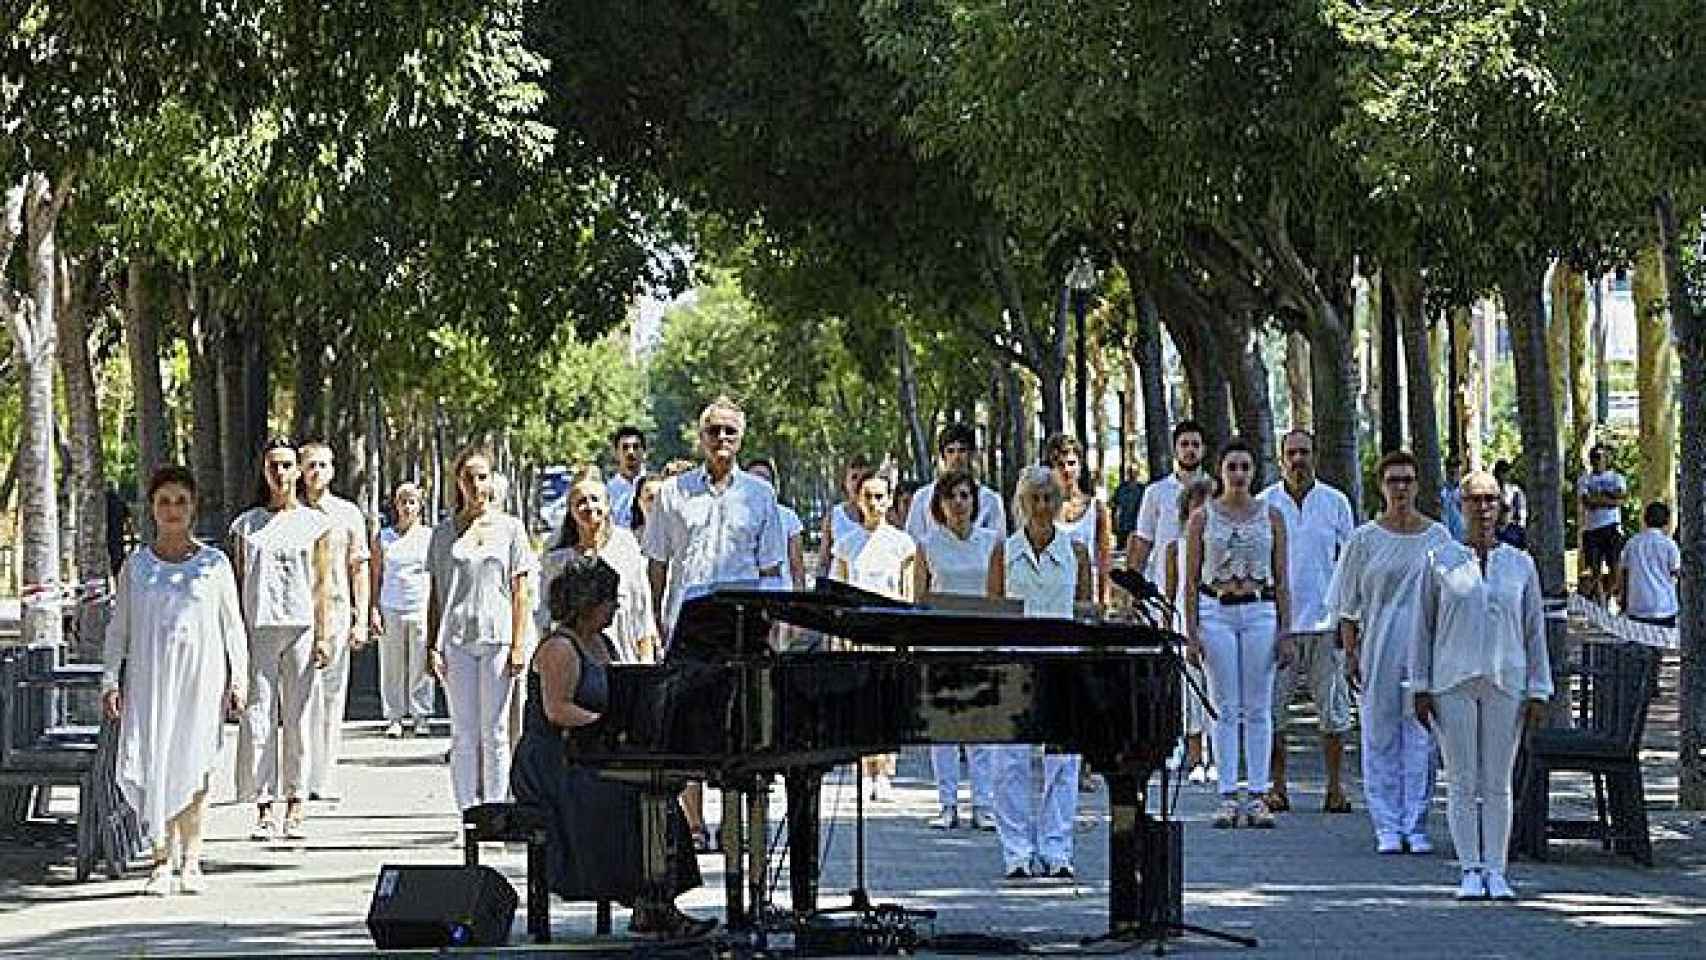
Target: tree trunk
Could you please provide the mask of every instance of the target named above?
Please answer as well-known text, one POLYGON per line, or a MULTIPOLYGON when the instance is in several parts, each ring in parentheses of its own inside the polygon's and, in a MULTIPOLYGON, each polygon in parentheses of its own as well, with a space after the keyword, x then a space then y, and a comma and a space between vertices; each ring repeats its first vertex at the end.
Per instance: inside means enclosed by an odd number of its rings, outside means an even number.
POLYGON ((1318 471, 1322 480, 1342 491, 1350 501, 1354 516, 1362 515, 1362 478, 1357 423, 1358 376, 1355 349, 1343 304, 1324 300, 1315 305, 1319 315, 1311 325, 1310 339, 1311 395, 1314 414, 1318 471))
POLYGON ((1434 391, 1433 365, 1430 353, 1429 327, 1424 310, 1424 292, 1420 272, 1394 267, 1387 269, 1393 309, 1398 315, 1403 339, 1407 410, 1411 450, 1420 464, 1417 506, 1425 513, 1436 518, 1442 516, 1442 495, 1447 479, 1442 469, 1440 441, 1434 391))
POLYGON ((1610 419, 1610 392, 1609 321, 1605 314, 1604 299, 1604 276, 1594 276, 1590 291, 1590 302, 1592 309, 1592 333, 1594 364, 1595 422, 1604 426, 1610 419))
POLYGON ((1451 362, 1451 383, 1448 391, 1451 421, 1450 429, 1452 440, 1448 457, 1457 471, 1487 468, 1480 455, 1479 396, 1477 387, 1480 374, 1473 347, 1472 312, 1468 307, 1455 307, 1449 313, 1451 362))
POLYGON ((1684 237, 1679 229, 1674 198, 1667 192, 1655 204, 1665 278, 1681 368, 1681 399, 1680 430, 1682 475, 1678 503, 1680 522, 1678 539, 1682 552, 1682 570, 1694 572, 1681 578, 1680 646, 1682 659, 1679 694, 1680 760, 1679 807, 1696 810, 1706 808, 1706 588, 1706 580, 1697 573, 1706 567, 1706 317, 1690 298, 1683 266, 1684 237))
MULTIPOLYGON (((1556 419, 1547 330, 1543 318, 1542 288, 1544 271, 1541 264, 1517 262, 1510 266, 1503 287, 1515 367, 1519 418, 1529 502, 1528 549, 1536 561, 1547 608, 1548 651, 1556 678, 1566 663, 1564 604, 1566 600, 1565 565, 1565 530, 1556 419)), ((1568 710, 1568 685, 1558 682, 1552 706, 1554 723, 1568 710)))
POLYGON ((65 400, 69 422, 68 443, 70 449, 69 484, 77 518, 74 559, 79 581, 104 579, 112 572, 106 546, 106 483, 101 419, 94 370, 89 345, 89 314, 99 307, 95 294, 100 268, 97 262, 74 265, 62 256, 59 262, 62 297, 58 311, 58 357, 64 382, 65 400))
POLYGON ((1567 462, 1578 469, 1585 467, 1594 437, 1593 368, 1590 346, 1586 291, 1583 276, 1579 271, 1569 270, 1565 278, 1565 304, 1568 323, 1568 384, 1571 413, 1567 462))
POLYGON ((193 423, 190 435, 190 462, 198 485, 197 528, 200 536, 212 542, 220 541, 233 518, 227 514, 221 452, 221 424, 223 420, 219 399, 219 370, 217 332, 222 325, 217 313, 223 308, 222 297, 211 289, 193 291, 184 277, 173 283, 173 300, 184 330, 190 371, 193 423))
POLYGON ((1290 429, 1312 430, 1314 421, 1311 394, 1309 344, 1307 338, 1300 333, 1293 332, 1286 335, 1285 371, 1290 411, 1290 429))
POLYGON ((1402 393, 1403 385, 1400 367, 1400 333, 1397 299, 1388 270, 1382 270, 1377 278, 1380 286, 1378 344, 1380 389, 1379 398, 1380 430, 1380 449, 1384 453, 1404 448, 1402 393))
POLYGON ((1205 462, 1211 462, 1231 433, 1231 414, 1226 365, 1217 344, 1210 344, 1208 335, 1200 323, 1193 319, 1169 315, 1168 320, 1174 341, 1178 346, 1190 397, 1190 417, 1203 427, 1205 444, 1205 462))
MULTIPOLYGON (((1569 424, 1573 421, 1570 406, 1570 325, 1569 308, 1571 271, 1561 261, 1554 265, 1550 275, 1550 312, 1546 319, 1546 340, 1551 398, 1556 417, 1557 436, 1555 442, 1562 456, 1567 447, 1569 424)), ((1567 482, 1579 465, 1563 459, 1563 481, 1567 482)))
MULTIPOLYGON (((335 467, 333 490, 340 496, 358 502, 360 485, 365 473, 357 444, 363 426, 360 382, 363 368, 349 349, 340 346, 334 358, 331 380, 331 413, 329 419, 323 420, 323 429, 330 430, 324 436, 332 450, 335 467)), ((516 478, 511 460, 504 467, 514 493, 516 478)))
POLYGON ((243 342, 247 335, 247 321, 240 308, 233 302, 232 309, 218 311, 209 316, 213 323, 212 342, 218 375, 217 392, 220 414, 218 418, 222 490, 222 498, 228 517, 233 518, 252 505, 258 492, 258 475, 246 469, 250 462, 246 449, 247 417, 245 407, 246 394, 243 376, 243 342))
POLYGON ((1259 492, 1277 477, 1275 430, 1269 383, 1269 372, 1262 353, 1262 339, 1256 331, 1248 330, 1243 347, 1238 356, 1237 375, 1231 378, 1229 383, 1238 432, 1257 452, 1256 463, 1257 473, 1252 482, 1252 489, 1259 492))
MULTIPOLYGON (((163 388, 160 367, 161 354, 158 333, 158 317, 149 300, 147 262, 140 254, 133 254, 127 266, 126 300, 123 327, 131 369, 135 402, 137 457, 137 474, 139 485, 145 485, 156 470, 166 462, 168 446, 163 388)), ((138 526, 142 540, 152 540, 153 521, 151 510, 142 510, 138 526)))
POLYGON ((0 311, 12 332, 22 388, 18 477, 20 486, 19 557, 26 602, 22 604, 21 642, 31 645, 59 645, 64 638, 58 598, 60 583, 60 520, 54 468, 54 382, 57 329, 55 315, 58 304, 56 228, 70 189, 69 182, 53 187, 45 175, 32 172, 6 194, 3 214, 0 218, 0 283, 9 271, 10 252, 21 235, 29 284, 28 293, 0 287, 0 311), (31 594, 47 597, 49 603, 29 602, 31 594))
MULTIPOLYGON (((328 430, 325 397, 326 374, 324 365, 326 341, 317 317, 297 317, 294 342, 296 356, 295 403, 292 430, 296 442, 327 441, 334 434, 328 430)), ((343 460, 337 460, 338 467, 341 471, 345 466, 343 460)))
POLYGON ((1037 378, 1043 431, 1046 436, 1065 431, 1065 411, 1064 382, 1069 353, 1069 323, 1068 319, 1069 291, 1062 285, 1054 314, 1054 325, 1051 332, 1049 348, 1031 369, 1037 378))
POLYGON ((918 386, 912 351, 905 326, 897 320, 892 330, 898 373, 899 400, 908 433, 915 474, 920 480, 932 480, 935 474, 930 442, 919 413, 918 386))
POLYGON ((1172 451, 1159 313, 1154 298, 1147 289, 1139 295, 1135 355, 1142 391, 1146 463, 1149 477, 1156 480, 1172 473, 1172 451))
POLYGON ((1029 419, 1025 402, 1022 377, 1014 366, 1010 364, 1003 367, 1003 393, 1009 437, 1007 446, 1009 457, 1005 465, 1006 469, 1003 485, 1005 491, 1009 493, 1015 489, 1019 471, 1031 463, 1029 447, 1029 419))
POLYGON ((1657 247, 1647 247, 1638 255, 1632 280, 1637 336, 1637 367, 1636 380, 1641 458, 1641 490, 1645 499, 1676 505, 1676 408, 1672 377, 1674 358, 1671 315, 1667 307, 1668 293, 1660 252, 1657 247))

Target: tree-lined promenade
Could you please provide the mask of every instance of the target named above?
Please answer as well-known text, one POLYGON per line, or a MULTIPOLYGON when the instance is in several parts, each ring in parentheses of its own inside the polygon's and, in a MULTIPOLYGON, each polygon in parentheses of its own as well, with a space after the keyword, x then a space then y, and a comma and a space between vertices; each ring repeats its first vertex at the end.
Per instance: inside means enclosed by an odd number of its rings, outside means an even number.
MULTIPOLYGON (((1077 433, 1101 476, 1127 464, 1166 475, 1169 425, 1188 415, 1204 425, 1211 448, 1238 433, 1270 458, 1288 424, 1314 429, 1322 477, 1361 506, 1374 454, 1402 445, 1419 453, 1422 509, 1434 513, 1461 472, 1509 455, 1529 497, 1528 540, 1549 599, 1564 598, 1578 475, 1594 440, 1623 440, 1636 497, 1675 506, 1685 572, 1706 569, 1706 350, 1700 236, 1706 191, 1706 58, 1697 6, 1684 0, 1474 2, 1429 9, 1325 0, 1297 4, 1140 2, 588 3, 565 0, 338 4, 166 0, 133 10, 86 0, 9 5, 0 53, 0 305, 14 343, 0 425, 24 588, 106 575, 106 491, 180 459, 195 469, 206 531, 253 504, 259 442, 269 431, 328 438, 345 469, 339 485, 372 511, 399 479, 421 477, 444 503, 443 463, 465 440, 489 436, 523 500, 542 466, 596 459, 614 423, 647 422, 674 453, 704 400, 731 391, 748 405, 754 449, 777 460, 784 496, 816 514, 852 453, 886 454, 920 480, 931 475, 931 440, 945 422, 979 423, 991 480, 1007 493, 1046 433, 1077 433), (1604 424, 1605 386, 1601 277, 1633 279, 1639 434, 1619 439, 1604 424), (695 289, 697 300, 670 313, 653 348, 634 301, 695 289), (1184 383, 1169 383, 1169 344, 1184 383)), ((1682 578, 1681 804, 1706 807, 1706 592, 1682 578)), ((58 618, 27 605, 25 635, 53 638, 58 618)))

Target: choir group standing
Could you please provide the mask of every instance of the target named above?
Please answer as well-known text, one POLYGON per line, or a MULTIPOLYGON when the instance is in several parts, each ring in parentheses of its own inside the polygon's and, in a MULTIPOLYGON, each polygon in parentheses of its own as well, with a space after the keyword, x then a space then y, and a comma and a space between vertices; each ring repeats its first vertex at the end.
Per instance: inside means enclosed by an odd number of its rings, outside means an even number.
MULTIPOLYGON (((120 571, 106 660, 106 710, 123 724, 120 781, 158 844, 148 892, 200 891, 199 820, 222 732, 222 709, 240 710, 238 796, 257 805, 256 839, 302 836, 304 799, 337 797, 336 771, 350 651, 380 633, 387 735, 418 730, 432 713, 431 673, 444 685, 452 722, 452 785, 461 808, 517 794, 557 810, 566 838, 552 872, 560 893, 596 888, 638 906, 634 929, 673 935, 702 928, 664 900, 647 900, 631 870, 566 852, 623 845, 638 835, 637 798, 617 787, 596 791, 545 742, 602 710, 605 663, 654 660, 687 597, 717 583, 756 581, 797 589, 805 583, 798 517, 777 504, 771 465, 737 466, 746 417, 732 402, 716 400, 699 417, 703 464, 665 477, 644 475, 644 437, 630 427, 617 432, 618 473, 607 486, 594 471, 578 477, 568 493, 568 518, 538 564, 521 521, 495 508, 490 456, 469 449, 455 461, 456 510, 451 522, 425 527, 419 489, 405 483, 394 498, 396 522, 369 547, 360 511, 330 493, 331 450, 274 441, 262 453, 262 496, 231 527, 230 557, 193 541, 194 478, 179 468, 163 469, 148 486, 157 533, 120 571), (511 777, 512 722, 522 762, 511 777)), ((1453 774, 1447 818, 1463 871, 1461 896, 1512 897, 1503 866, 1510 819, 1510 772, 1522 723, 1551 692, 1535 568, 1528 555, 1497 540, 1501 487, 1488 475, 1465 479, 1466 544, 1414 509, 1415 458, 1392 453, 1376 469, 1386 509, 1354 530, 1348 501, 1314 476, 1312 438, 1300 430, 1284 437, 1285 480, 1254 493, 1257 452, 1235 439, 1217 453, 1215 484, 1203 475, 1203 430, 1188 420, 1174 430, 1175 471, 1145 490, 1127 563, 1165 586, 1188 644, 1190 668, 1206 679, 1216 719, 1191 711, 1184 754, 1191 782, 1214 780, 1222 799, 1214 825, 1270 827, 1288 807, 1279 717, 1300 682, 1316 700, 1328 773, 1327 812, 1349 811, 1338 773, 1352 690, 1359 694, 1364 788, 1379 853, 1425 853, 1436 738, 1453 774)), ((1032 617, 1070 617, 1107 603, 1113 540, 1106 508, 1082 483, 1082 451, 1070 436, 1049 438, 1045 466, 1022 470, 1012 502, 1013 534, 1001 498, 972 475, 975 433, 956 424, 939 437, 942 472, 896 517, 894 481, 855 461, 845 478, 849 500, 824 518, 824 573, 890 596, 940 605, 1006 599, 1032 617)), ((998 831, 1006 876, 1072 876, 1080 759, 1044 751, 1039 795, 1034 746, 969 746, 972 826, 998 831)), ((942 828, 957 827, 960 746, 932 748, 942 828)), ((886 795, 893 758, 867 758, 874 796, 886 795)), ((705 838, 697 796, 687 796, 681 833, 705 838)), ((697 870, 682 867, 676 892, 698 882, 697 870)))

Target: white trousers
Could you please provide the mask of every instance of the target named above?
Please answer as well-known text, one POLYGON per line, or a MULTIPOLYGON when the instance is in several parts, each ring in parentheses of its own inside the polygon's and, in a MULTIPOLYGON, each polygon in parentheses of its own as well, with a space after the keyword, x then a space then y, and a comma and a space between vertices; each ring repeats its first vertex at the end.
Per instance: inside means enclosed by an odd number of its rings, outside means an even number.
POLYGON ((1038 859, 1046 869, 1073 863, 1073 829, 1078 803, 1079 755, 1044 753, 1041 799, 1037 798, 1032 772, 1033 746, 1024 744, 991 745, 988 749, 994 754, 994 810, 1005 870, 1029 866, 1038 859))
POLYGON ((426 624, 424 619, 412 619, 402 611, 386 610, 382 612, 383 632, 379 647, 381 699, 385 719, 389 722, 399 722, 406 718, 418 721, 430 719, 434 709, 434 683, 429 671, 426 653, 426 624))
POLYGON ((453 791, 459 811, 484 803, 505 801, 508 795, 511 749, 509 734, 509 707, 512 679, 507 675, 508 647, 500 644, 443 644, 446 695, 451 721, 451 767, 453 791))
POLYGON ((309 721, 310 703, 314 690, 313 631, 311 627, 254 627, 250 633, 250 671, 249 694, 240 729, 235 766, 238 799, 270 805, 276 799, 301 800, 306 798, 305 765, 310 733, 309 721))
POLYGON ((1384 742, 1377 742, 1366 724, 1361 729, 1361 763, 1366 804, 1377 836, 1405 836, 1425 832, 1426 818, 1434 789, 1433 737, 1411 712, 1406 712, 1384 742))
MULTIPOLYGON (((967 744, 965 748, 967 766, 971 783, 972 805, 976 809, 993 811, 995 753, 989 745, 967 744)), ((930 751, 933 772, 938 794, 938 805, 945 809, 956 806, 959 788, 960 754, 961 744, 933 744, 930 751)))
POLYGON ((1512 775, 1522 730, 1521 701, 1482 676, 1436 695, 1440 744, 1449 777, 1447 815, 1454 845, 1461 866, 1502 872, 1506 869, 1512 820, 1512 775))
POLYGON ((1240 756, 1246 769, 1248 788, 1256 794, 1269 790, 1272 746, 1272 693, 1276 670, 1276 609, 1270 601, 1227 605, 1204 595, 1199 605, 1199 627, 1211 697, 1219 717, 1212 723, 1212 739, 1222 795, 1235 795, 1238 787, 1240 756))
MULTIPOLYGON (((1183 684, 1184 735, 1189 736, 1203 734, 1208 726, 1207 712, 1191 683, 1188 681, 1183 684)), ((1187 676, 1195 681, 1196 685, 1206 693, 1210 692, 1203 667, 1192 667, 1187 663, 1184 669, 1187 676)))
POLYGON ((337 771, 341 757, 350 668, 350 634, 346 631, 333 639, 330 645, 331 658, 326 667, 316 672, 314 683, 316 688, 309 705, 309 727, 311 736, 308 751, 309 762, 308 787, 310 793, 326 799, 339 797, 337 771))

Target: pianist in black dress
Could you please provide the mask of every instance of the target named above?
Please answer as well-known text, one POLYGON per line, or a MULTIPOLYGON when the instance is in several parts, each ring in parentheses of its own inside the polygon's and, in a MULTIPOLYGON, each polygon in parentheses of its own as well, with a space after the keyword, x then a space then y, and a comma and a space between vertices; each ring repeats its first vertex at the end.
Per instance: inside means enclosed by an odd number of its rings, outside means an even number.
POLYGON ((524 729, 512 766, 512 784, 516 801, 551 811, 551 887, 569 900, 609 899, 634 907, 630 928, 633 933, 673 938, 701 936, 715 926, 716 921, 691 918, 674 907, 674 897, 702 882, 685 820, 678 806, 669 805, 668 825, 672 852, 671 875, 664 891, 647 891, 643 872, 641 795, 637 787, 601 778, 594 768, 573 763, 565 754, 565 731, 598 721, 608 702, 609 644, 602 635, 611 622, 618 600, 619 574, 598 556, 573 558, 551 584, 549 602, 554 625, 537 650, 529 673, 524 729))

